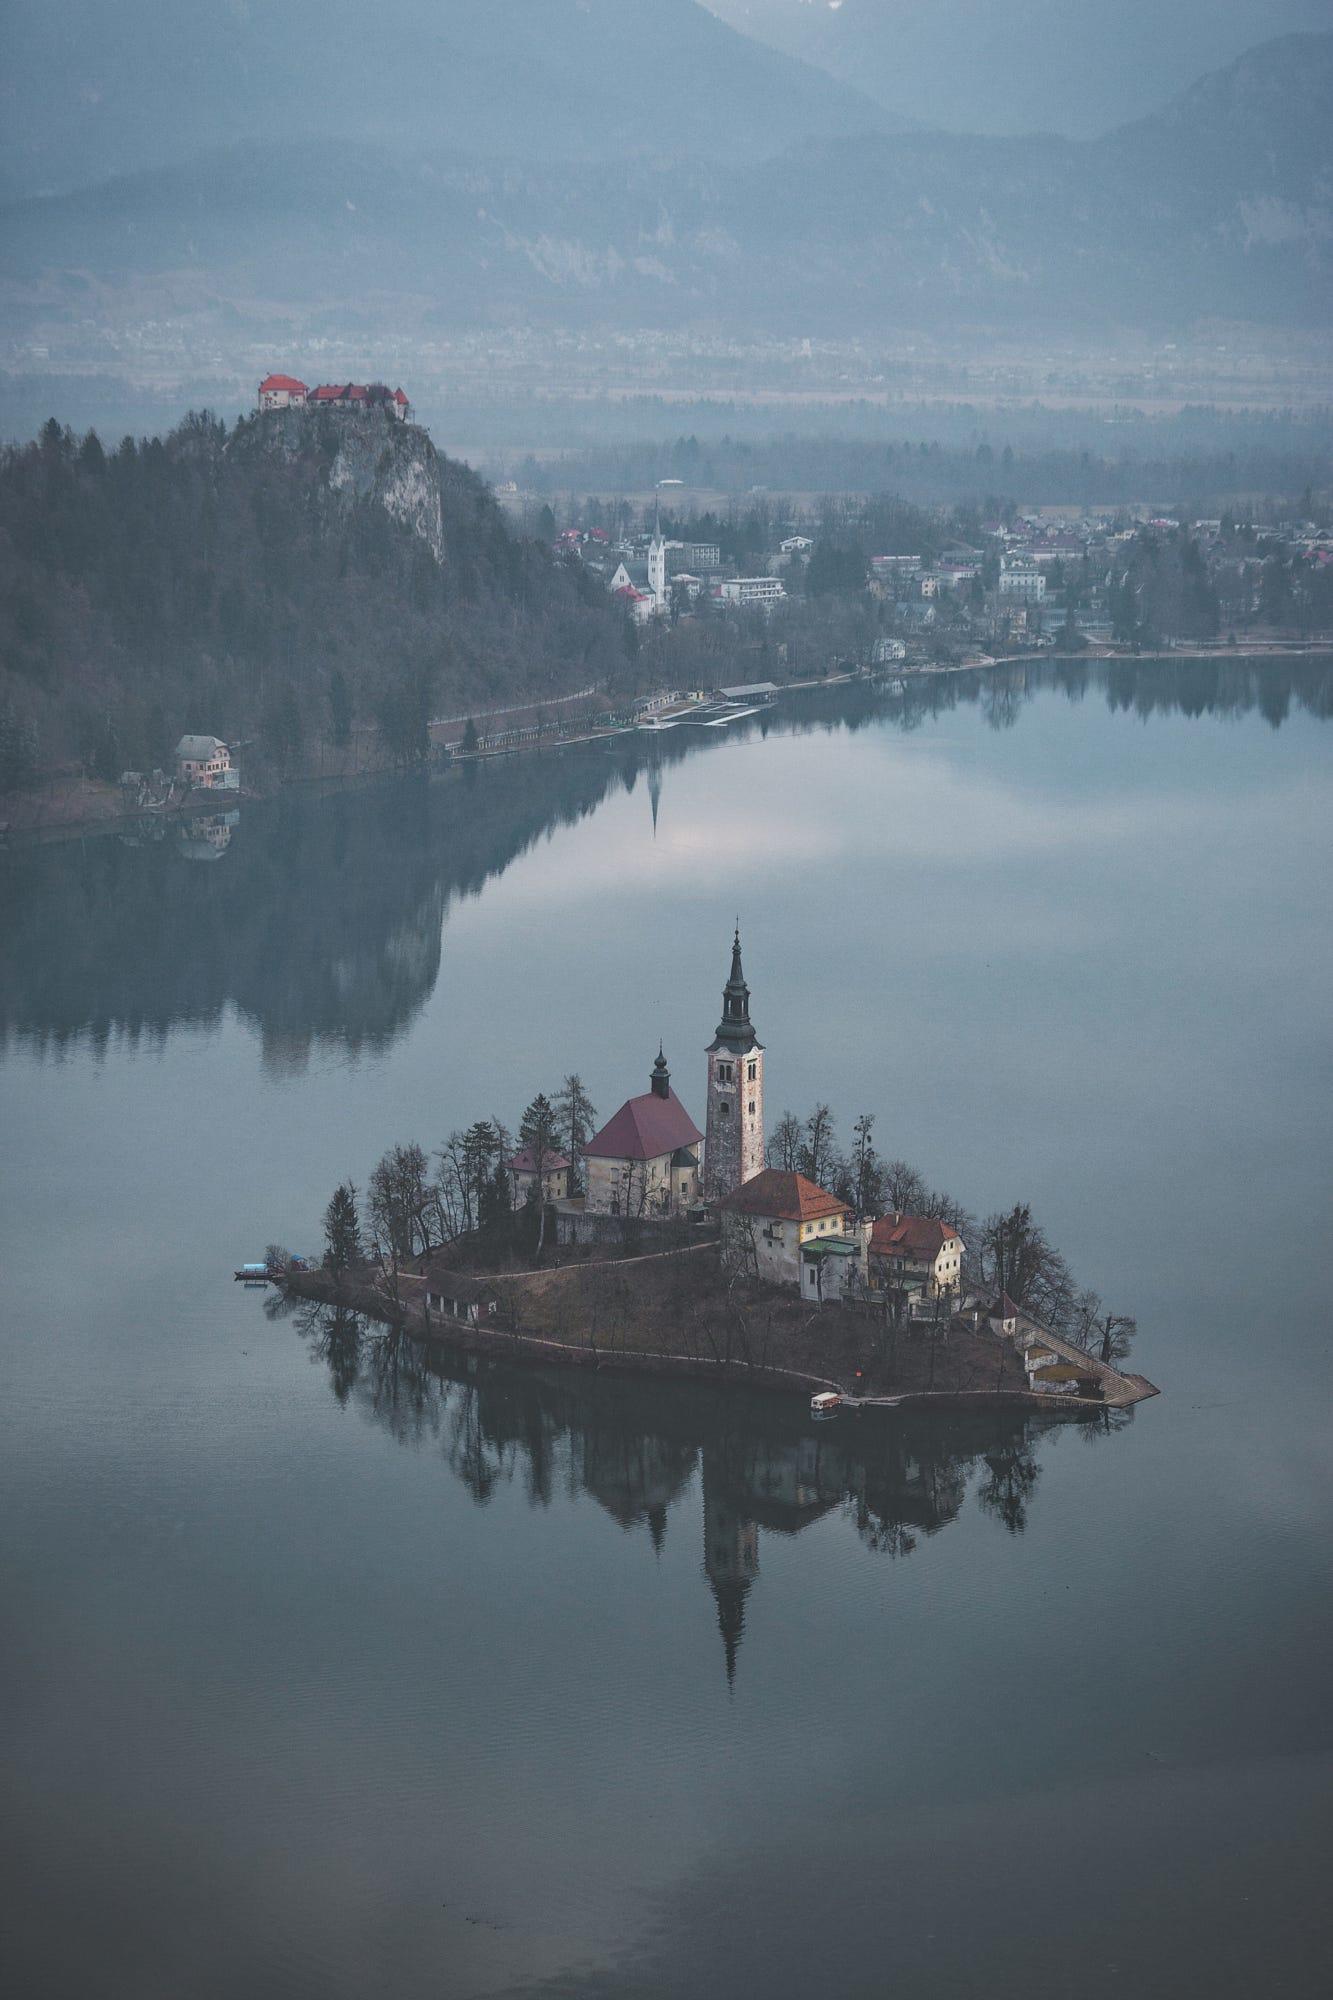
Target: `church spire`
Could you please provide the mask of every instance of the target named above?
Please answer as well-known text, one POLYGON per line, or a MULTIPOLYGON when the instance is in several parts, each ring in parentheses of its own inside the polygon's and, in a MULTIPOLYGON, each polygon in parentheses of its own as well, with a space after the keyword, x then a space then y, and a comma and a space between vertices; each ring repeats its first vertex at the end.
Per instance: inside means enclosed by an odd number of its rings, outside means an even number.
POLYGON ((659 1054, 652 1068, 650 1087, 652 1094, 663 1099, 670 1098, 670 1072, 665 1058, 663 1045, 659 1042, 659 1054))
POLYGON ((749 1013, 749 989, 744 977, 738 924, 734 935, 730 975, 723 992, 723 1011, 716 1038, 740 1051, 754 1044, 755 1036, 749 1013))

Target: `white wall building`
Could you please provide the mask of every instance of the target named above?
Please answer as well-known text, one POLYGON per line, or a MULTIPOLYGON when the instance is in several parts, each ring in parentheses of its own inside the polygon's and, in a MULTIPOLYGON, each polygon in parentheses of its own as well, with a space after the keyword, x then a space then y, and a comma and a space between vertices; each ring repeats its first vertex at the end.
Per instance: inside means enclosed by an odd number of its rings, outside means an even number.
POLYGON ((787 593, 781 580, 774 576, 727 578, 718 586, 718 593, 724 603, 742 608, 757 605, 766 607, 785 600, 787 593))

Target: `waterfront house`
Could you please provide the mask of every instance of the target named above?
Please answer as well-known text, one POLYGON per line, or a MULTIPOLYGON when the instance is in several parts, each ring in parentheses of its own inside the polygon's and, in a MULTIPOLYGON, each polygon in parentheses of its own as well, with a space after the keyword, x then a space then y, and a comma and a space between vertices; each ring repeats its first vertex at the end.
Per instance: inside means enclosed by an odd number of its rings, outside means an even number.
MULTIPOLYGON (((514 1153, 506 1163, 511 1182, 513 1205, 517 1209, 525 1204, 537 1180, 538 1163, 531 1149, 524 1146, 514 1153)), ((569 1193, 569 1182, 572 1163, 569 1157, 552 1151, 545 1154, 541 1163, 542 1198, 548 1202, 564 1199, 569 1193)))
POLYGON ((174 752, 177 781, 191 787, 235 789, 240 775, 233 770, 228 746, 212 735, 186 734, 180 739, 174 752))
POLYGON ((964 1244, 952 1227, 937 1218, 907 1215, 894 1211, 876 1220, 868 1244, 868 1281, 872 1289, 918 1291, 928 1298, 959 1292, 964 1244))
POLYGON ((846 1237, 851 1208, 800 1173, 767 1168, 737 1186, 717 1203, 722 1229, 722 1257, 728 1268, 775 1284, 788 1285, 825 1296, 818 1259, 810 1261, 817 1278, 803 1280, 803 1250, 846 1237))

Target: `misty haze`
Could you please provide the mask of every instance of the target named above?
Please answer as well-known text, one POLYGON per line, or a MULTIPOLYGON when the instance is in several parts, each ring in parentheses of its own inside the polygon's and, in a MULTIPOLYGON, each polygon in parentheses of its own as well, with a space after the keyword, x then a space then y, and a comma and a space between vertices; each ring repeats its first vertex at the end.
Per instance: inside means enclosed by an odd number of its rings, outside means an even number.
POLYGON ((1329 1981, 1329 1339, 1333 765, 1333 21, 1323 0, 9 0, 0 70, 0 1548, 5 1579, 0 1924, 14 1993, 486 2000, 1303 1997, 1329 1981))

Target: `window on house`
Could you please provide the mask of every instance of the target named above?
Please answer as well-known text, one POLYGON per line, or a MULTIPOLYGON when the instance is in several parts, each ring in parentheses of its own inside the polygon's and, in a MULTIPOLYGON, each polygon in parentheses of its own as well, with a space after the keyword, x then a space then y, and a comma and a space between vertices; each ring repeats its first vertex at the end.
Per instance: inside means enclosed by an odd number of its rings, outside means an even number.
POLYGON ((755 1082, 757 1075, 757 1062, 751 1060, 748 1065, 748 1081, 755 1082))

